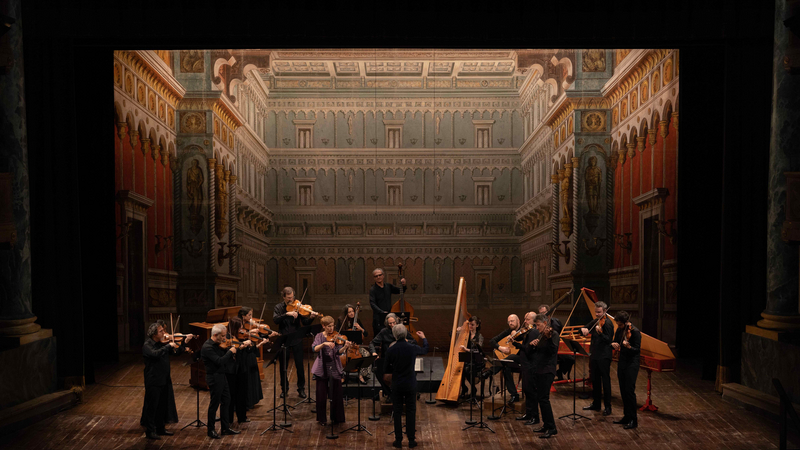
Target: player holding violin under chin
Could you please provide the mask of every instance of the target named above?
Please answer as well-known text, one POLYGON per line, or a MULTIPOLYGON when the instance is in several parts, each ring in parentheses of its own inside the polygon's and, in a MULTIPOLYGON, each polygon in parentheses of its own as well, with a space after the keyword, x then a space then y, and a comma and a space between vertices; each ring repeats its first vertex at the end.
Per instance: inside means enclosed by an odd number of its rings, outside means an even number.
POLYGON ((340 355, 345 353, 351 344, 344 336, 336 332, 334 319, 330 316, 325 316, 320 320, 324 330, 316 335, 312 345, 313 351, 320 355, 315 361, 311 371, 316 377, 316 402, 317 420, 322 426, 326 425, 326 404, 329 395, 332 402, 330 418, 333 423, 343 423, 345 419, 342 386, 343 370, 340 355))
MULTIPOLYGON (((294 289, 286 286, 282 291, 283 301, 275 305, 273 312, 273 320, 277 326, 280 334, 287 335, 304 326, 311 325, 318 314, 305 305, 300 305, 296 298, 294 289)), ((290 356, 294 358, 296 370, 298 396, 306 399, 305 386, 305 376, 303 368, 303 356, 302 335, 286 342, 287 353, 286 364, 290 356)), ((281 398, 285 397, 288 386, 284 358, 280 358, 281 398)))
POLYGON ((608 307, 603 301, 598 301, 595 305, 595 314, 596 318, 585 327, 581 328, 581 333, 586 336, 591 334, 590 355, 590 370, 593 387, 593 402, 582 409, 587 410, 601 410, 601 398, 605 407, 603 411, 603 416, 611 414, 611 402, 610 369, 612 358, 612 349, 611 345, 614 335, 614 327, 611 319, 606 316, 608 307))

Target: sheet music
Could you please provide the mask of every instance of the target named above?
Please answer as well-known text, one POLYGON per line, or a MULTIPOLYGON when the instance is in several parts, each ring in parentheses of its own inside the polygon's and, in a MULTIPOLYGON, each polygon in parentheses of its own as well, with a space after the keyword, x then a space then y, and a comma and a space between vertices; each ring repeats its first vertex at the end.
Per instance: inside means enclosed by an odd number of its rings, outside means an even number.
POLYGON ((415 362, 414 368, 415 372, 423 372, 423 359, 420 357, 416 357, 415 362))

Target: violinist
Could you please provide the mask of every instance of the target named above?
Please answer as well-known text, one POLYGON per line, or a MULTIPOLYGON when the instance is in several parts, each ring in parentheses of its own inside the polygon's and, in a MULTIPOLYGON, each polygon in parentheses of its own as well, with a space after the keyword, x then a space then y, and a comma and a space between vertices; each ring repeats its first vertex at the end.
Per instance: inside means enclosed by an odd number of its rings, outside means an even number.
POLYGON ((207 418, 208 436, 215 439, 220 439, 220 435, 215 432, 215 420, 218 409, 221 405, 220 423, 221 422, 221 435, 233 435, 241 433, 230 428, 230 423, 225 412, 229 410, 231 399, 230 391, 225 373, 228 367, 232 362, 237 349, 233 344, 226 348, 222 348, 219 344, 226 343, 227 326, 221 324, 217 324, 212 327, 211 336, 203 345, 201 349, 201 355, 206 371, 206 381, 210 390, 210 399, 207 418))
MULTIPOLYGON (((499 345, 499 342, 513 332, 519 330, 521 325, 517 314, 512 314, 507 317, 508 328, 490 340, 490 342, 494 349, 497 349, 504 353, 510 353, 510 349, 506 346, 499 345)), ((512 369, 507 366, 503 366, 502 369, 506 388, 510 396, 508 403, 512 404, 520 400, 513 377, 512 369)), ((520 355, 511 355, 504 359, 520 363, 520 355)), ((501 369, 495 368, 493 373, 496 373, 501 369)))
POLYGON ((555 378, 557 355, 560 339, 559 335, 548 323, 544 316, 538 316, 533 320, 539 334, 537 338, 530 342, 529 347, 533 348, 532 357, 533 374, 538 404, 541 410, 542 426, 533 432, 544 433, 539 437, 545 439, 557 434, 555 422, 549 397, 552 384, 555 378))
MULTIPOLYGON (((249 335, 248 331, 244 329, 242 318, 238 316, 229 319, 230 335, 241 342, 234 363, 229 365, 226 372, 226 376, 232 400, 227 411, 223 411, 227 416, 228 421, 232 424, 235 411, 239 425, 251 421, 247 416, 247 403, 249 379, 249 367, 251 357, 255 359, 260 346, 268 340, 257 338, 259 344, 254 344, 249 335)), ((258 371, 256 366, 256 375, 258 371)))
POLYGON ((526 425, 534 425, 540 423, 538 401, 538 397, 535 380, 535 375, 534 354, 535 348, 531 345, 532 341, 539 337, 539 332, 535 325, 535 319, 537 316, 536 312, 530 311, 525 315, 524 324, 532 328, 522 338, 521 342, 514 341, 513 345, 521 351, 517 355, 521 367, 522 387, 525 398, 525 412, 522 416, 516 417, 516 420, 524 420, 526 425))
MULTIPOLYGON (((354 307, 347 303, 343 308, 336 322, 335 327, 336 330, 351 331, 360 331, 362 334, 362 342, 366 343, 366 339, 368 335, 368 331, 364 328, 360 318, 356 317, 356 312, 354 307)), ((365 367, 361 369, 358 375, 359 382, 362 384, 366 384, 366 378, 368 378, 370 373, 370 369, 365 367)), ((366 348, 362 347, 358 350, 362 356, 370 356, 369 352, 366 348)))
POLYGON ((618 327, 612 344, 612 348, 619 351, 618 376, 621 395, 624 407, 624 414, 622 419, 613 422, 617 424, 623 424, 625 430, 638 427, 635 387, 640 365, 641 332, 629 323, 630 315, 625 311, 620 311, 615 317, 618 327))
POLYGON ((317 421, 323 426, 327 425, 326 412, 327 399, 330 395, 332 405, 330 413, 330 419, 334 424, 343 423, 345 418, 342 386, 343 368, 339 356, 349 348, 350 342, 337 333, 334 326, 334 319, 330 316, 325 316, 320 320, 324 330, 316 335, 312 345, 313 351, 319 354, 312 367, 312 372, 316 377, 316 401, 317 421))
MULTIPOLYGON (((178 344, 170 340, 164 341, 164 326, 154 323, 148 327, 147 334, 143 347, 143 353, 145 365, 144 372, 145 395, 142 418, 143 424, 146 428, 146 437, 150 439, 159 440, 161 435, 171 436, 175 433, 166 430, 165 424, 177 422, 177 415, 170 373, 170 355, 178 354, 185 349, 185 342, 178 344), (174 415, 174 421, 170 416, 170 410, 174 415)), ((188 335, 185 341, 189 341, 194 336, 188 335)))
MULTIPOLYGON (((400 288, 385 282, 385 272, 380 268, 375 268, 372 273, 375 283, 370 289, 369 294, 369 299, 373 314, 373 329, 375 336, 381 331, 385 318, 392 308, 391 294, 401 294, 400 288)), ((405 278, 401 278, 402 291, 405 292, 406 288, 406 282, 405 278)))
MULTIPOLYGON (((266 344, 268 340, 262 338, 267 334, 254 330, 250 330, 251 334, 255 333, 262 339, 252 338, 258 340, 255 350, 247 352, 246 358, 242 358, 245 362, 247 377, 246 409, 251 409, 263 398, 263 394, 257 360, 259 353, 258 348, 266 344)), ((241 320, 243 324, 249 324, 254 325, 259 324, 253 318, 253 309, 243 305, 237 315, 241 320)), ((272 332, 270 336, 278 333, 272 332)))
MULTIPOLYGON (((558 365, 556 373, 556 380, 563 380, 564 374, 568 374, 573 366, 575 361, 574 357, 571 355, 558 355, 558 365)), ((560 334, 563 328, 563 325, 559 319, 550 316, 549 305, 541 304, 538 309, 538 314, 543 316, 547 319, 551 320, 551 325, 556 332, 560 334)))
MULTIPOLYGON (((295 292, 293 288, 287 286, 282 291, 282 295, 283 301, 275 305, 273 312, 273 320, 282 335, 287 335, 295 331, 304 326, 308 326, 312 324, 318 313, 312 312, 306 317, 302 315, 297 311, 287 311, 287 306, 291 304, 295 301, 295 292)), ((286 350, 288 354, 286 358, 280 358, 281 398, 285 397, 288 386, 288 382, 286 373, 287 369, 284 365, 284 360, 288 366, 288 356, 292 356, 295 363, 297 378, 297 390, 299 398, 306 398, 305 387, 305 376, 303 366, 303 357, 304 353, 302 343, 303 336, 297 336, 285 343, 286 350)))
MULTIPOLYGON (((166 402, 167 408, 165 420, 165 424, 177 423, 179 422, 170 372, 168 364, 166 367, 166 402)), ((176 337, 175 341, 179 346, 172 355, 177 355, 184 351, 188 351, 184 345, 194 338, 194 335, 186 335, 185 339, 182 334, 180 342, 176 337)), ((162 344, 169 344, 172 340, 172 336, 167 333, 168 327, 164 321, 159 319, 155 322, 163 328, 163 337, 160 342, 162 344)), ((147 411, 148 403, 145 401, 143 405, 140 425, 147 428, 147 411)), ((147 366, 147 358, 145 362, 147 366)))
POLYGON ((595 305, 595 313, 596 319, 590 323, 591 329, 585 327, 581 328, 581 333, 586 336, 591 334, 590 355, 590 370, 593 387, 593 402, 582 409, 585 410, 595 410, 599 412, 602 398, 605 408, 602 414, 606 416, 611 414, 610 368, 612 357, 612 349, 611 345, 614 335, 614 328, 611 320, 607 318, 606 313, 608 307, 603 301, 598 301, 595 305))
MULTIPOLYGON (((481 321, 478 316, 474 315, 470 317, 467 323, 470 335, 467 341, 467 346, 461 345, 460 352, 468 352, 479 353, 482 357, 483 353, 482 347, 484 342, 484 338, 480 332, 481 326, 481 321)), ((464 366, 461 384, 461 396, 465 398, 468 396, 466 384, 468 379, 471 386, 471 395, 475 396, 476 393, 475 378, 482 373, 482 368, 477 363, 473 365, 467 362, 464 366)), ((457 329, 460 333, 461 328, 457 329)))

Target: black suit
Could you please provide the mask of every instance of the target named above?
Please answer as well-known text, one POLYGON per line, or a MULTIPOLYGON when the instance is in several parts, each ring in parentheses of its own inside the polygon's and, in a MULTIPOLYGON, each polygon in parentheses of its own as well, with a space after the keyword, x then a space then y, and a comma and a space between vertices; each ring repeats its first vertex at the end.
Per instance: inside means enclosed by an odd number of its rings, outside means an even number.
MULTIPOLYGON (((384 287, 380 287, 376 284, 370 287, 369 296, 370 305, 373 312, 373 330, 376 336, 384 326, 385 318, 390 311, 392 306, 391 299, 391 294, 401 294, 400 288, 388 283, 384 283, 384 287)), ((405 292, 407 286, 402 286, 402 292, 405 292)))
POLYGON ((618 368, 618 375, 619 385, 624 407, 624 414, 623 421, 637 421, 637 407, 635 389, 640 363, 641 332, 634 327, 631 327, 631 337, 629 341, 630 349, 622 346, 624 327, 619 327, 614 337, 614 341, 620 343, 620 348, 618 368))
POLYGON ((392 393, 395 437, 395 441, 402 441, 402 411, 405 404, 406 420, 406 433, 409 441, 415 441, 416 407, 416 397, 417 389, 416 374, 414 367, 417 355, 425 355, 428 350, 428 340, 424 338, 422 348, 407 341, 401 340, 387 350, 384 358, 385 362, 384 372, 392 375, 392 393))
POLYGON ((605 323, 602 328, 602 332, 598 333, 594 325, 590 330, 591 339, 590 350, 590 369, 593 388, 593 406, 600 407, 601 402, 601 398, 606 409, 611 409, 610 367, 612 358, 612 352, 611 343, 613 339, 614 329, 611 319, 606 318, 605 323))
MULTIPOLYGON (((145 396, 142 416, 140 423, 151 433, 164 430, 165 425, 168 421, 170 411, 176 411, 175 403, 170 374, 170 355, 180 353, 185 347, 183 343, 178 349, 173 349, 170 345, 156 342, 151 338, 146 338, 143 347, 143 354, 145 366, 144 371, 145 396)), ((175 422, 177 422, 177 413, 175 413, 175 422)))
POLYGON ((538 403, 541 410, 542 420, 542 424, 545 429, 554 430, 556 429, 554 418, 549 397, 552 384, 555 377, 557 360, 557 355, 560 339, 558 333, 554 331, 551 338, 541 341, 534 348, 532 362, 538 403))
MULTIPOLYGON (((305 317, 300 314, 295 318, 287 314, 286 304, 283 301, 275 305, 273 313, 273 320, 278 327, 279 334, 287 335, 296 331, 305 326, 311 325, 315 321, 313 317, 305 317)), ((288 367, 289 356, 293 357, 297 375, 297 386, 298 390, 304 388, 305 382, 305 372, 303 367, 304 349, 302 341, 305 336, 298 336, 285 343, 287 353, 286 358, 286 364, 288 367)), ((281 381, 281 390, 285 391, 288 387, 286 375, 287 368, 284 364, 284 360, 283 356, 279 356, 280 373, 281 381)))
POLYGON ((230 428, 230 424, 226 412, 230 409, 231 396, 226 376, 226 372, 232 370, 228 367, 233 363, 233 353, 229 350, 220 348, 218 344, 211 339, 209 339, 202 345, 201 354, 206 370, 206 380, 211 392, 207 420, 207 426, 209 431, 214 431, 215 427, 215 420, 217 409, 221 406, 221 411, 220 418, 222 430, 226 430, 230 428))
POLYGON ((521 342, 514 342, 514 346, 520 350, 518 354, 520 359, 523 392, 525 396, 526 415, 532 418, 539 418, 538 401, 538 396, 536 388, 534 371, 535 367, 534 360, 534 356, 535 348, 529 344, 540 336, 538 330, 534 328, 526 333, 521 342))

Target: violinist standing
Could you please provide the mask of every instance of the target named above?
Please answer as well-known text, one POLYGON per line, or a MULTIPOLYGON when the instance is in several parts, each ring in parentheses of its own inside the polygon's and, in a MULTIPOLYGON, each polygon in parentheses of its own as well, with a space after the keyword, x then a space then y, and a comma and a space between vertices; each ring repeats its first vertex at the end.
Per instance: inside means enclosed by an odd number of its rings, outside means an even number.
POLYGON ((557 434, 555 422, 549 397, 551 387, 555 377, 557 360, 557 355, 560 339, 559 334, 549 327, 544 316, 537 316, 533 321, 539 333, 538 337, 529 343, 529 347, 533 348, 532 361, 538 404, 541 410, 542 426, 533 432, 544 433, 539 437, 545 439, 557 434), (547 337, 546 328, 552 336, 547 337))
POLYGON ((521 369, 522 383, 522 388, 525 395, 525 412, 522 416, 516 417, 516 420, 525 420, 525 425, 534 425, 540 423, 538 400, 535 371, 535 362, 534 353, 535 349, 530 343, 539 337, 539 331, 535 327, 535 319, 538 315, 532 311, 525 315, 524 324, 534 328, 527 332, 520 342, 514 341, 513 345, 519 349, 519 361, 521 369))
MULTIPOLYGON (((376 284, 370 287, 369 296, 370 305, 373 312, 373 329, 375 336, 379 333, 383 327, 385 318, 392 308, 391 294, 401 294, 401 289, 389 283, 385 283, 385 274, 382 268, 375 268, 372 273, 376 284)), ((405 278, 401 278, 402 292, 406 291, 406 282, 405 278)))
POLYGON ((319 354, 312 367, 312 372, 316 377, 316 401, 317 421, 323 426, 327 425, 326 413, 328 397, 331 397, 331 405, 330 418, 333 424, 343 423, 345 418, 342 385, 343 367, 339 356, 347 351, 350 346, 350 341, 340 341, 334 338, 340 336, 335 330, 333 316, 324 316, 321 320, 324 330, 316 335, 312 345, 313 351, 319 354))
POLYGON ((610 367, 612 359, 612 349, 611 345, 614 335, 614 328, 611 320, 606 318, 602 325, 608 307, 603 301, 598 301, 595 306, 596 325, 590 330, 584 327, 581 331, 584 336, 591 334, 590 355, 590 370, 593 387, 593 402, 582 409, 600 411, 602 399, 605 406, 602 415, 611 415, 610 367))
POLYGON ((194 336, 188 335, 183 343, 179 345, 172 341, 164 342, 164 328, 156 322, 148 326, 147 335, 143 347, 143 353, 145 365, 144 372, 145 394, 142 422, 146 429, 147 438, 156 440, 160 439, 160 435, 172 436, 174 433, 166 430, 165 425, 168 418, 168 411, 175 409, 174 395, 169 395, 172 391, 170 372, 170 355, 181 353, 185 348, 185 344, 194 336))
MULTIPOLYGON (((573 355, 558 355, 558 367, 556 373, 556 380, 563 380, 563 375, 569 373, 575 362, 573 355)), ((560 335, 564 325, 556 317, 551 317, 548 304, 541 304, 538 309, 538 314, 546 317, 546 319, 550 319, 551 327, 560 335)))
POLYGON ((623 424, 625 430, 638 427, 636 395, 635 391, 640 361, 641 332, 629 322, 630 315, 624 311, 620 311, 615 317, 618 327, 612 344, 613 350, 619 350, 618 376, 621 395, 624 407, 624 415, 622 419, 613 422, 617 424, 623 424))
POLYGON ((239 348, 233 363, 227 366, 226 376, 232 400, 229 406, 228 410, 224 411, 229 422, 233 422, 234 411, 239 425, 251 421, 247 416, 247 404, 249 385, 249 366, 251 357, 256 358, 260 346, 268 340, 264 339, 260 339, 258 344, 254 344, 243 327, 243 323, 241 317, 232 317, 229 321, 229 329, 232 337, 236 337, 243 342, 239 348), (240 333, 241 329, 245 333, 240 333))
MULTIPOLYGON (((244 363, 246 369, 247 377, 246 409, 251 409, 263 398, 263 394, 258 366, 258 359, 259 353, 258 349, 269 341, 263 338, 256 346, 254 350, 249 352, 244 363)), ((241 320, 243 324, 257 325, 258 323, 253 318, 253 309, 243 305, 237 315, 241 320)), ((263 337, 269 334, 271 337, 276 332, 258 334, 263 337)))
MULTIPOLYGON (((283 301, 275 305, 273 313, 273 321, 277 324, 280 335, 288 335, 304 326, 308 326, 312 324, 318 313, 313 312, 307 317, 302 316, 298 311, 287 311, 287 305, 291 304, 295 299, 295 292, 293 288, 287 286, 282 291, 283 301)), ((286 342, 285 346, 288 353, 286 358, 281 357, 279 360, 280 366, 281 388, 281 399, 286 396, 286 390, 288 386, 287 375, 287 368, 284 364, 288 365, 288 357, 292 356, 294 360, 297 376, 297 389, 299 398, 306 398, 305 387, 305 377, 303 365, 303 357, 304 353, 302 343, 303 336, 298 336, 286 342)))
MULTIPOLYGON (((166 400, 167 408, 165 420, 165 424, 178 423, 179 419, 176 406, 174 392, 169 367, 167 364, 166 368, 167 370, 165 383, 166 389, 166 400)), ((165 345, 172 340, 172 336, 167 333, 167 326, 165 322, 159 319, 155 322, 164 329, 163 337, 160 342, 165 345)), ((141 427, 147 427, 147 411, 148 403, 144 401, 140 422, 141 427)), ((177 355, 186 350, 185 345, 175 350, 171 355, 177 355)), ((185 344, 195 336, 186 334, 187 340, 180 343, 185 344)), ((158 401, 163 401, 160 397, 158 401)), ((147 367, 147 358, 145 363, 147 367)))
POLYGON ((232 362, 237 350, 233 345, 226 349, 219 346, 224 341, 228 329, 222 324, 217 324, 212 327, 211 336, 203 345, 201 351, 201 356, 205 366, 206 374, 206 381, 210 390, 210 399, 207 417, 208 436, 220 440, 220 435, 215 432, 215 420, 218 409, 221 405, 220 423, 221 422, 221 435, 233 435, 241 433, 230 428, 230 423, 225 412, 230 408, 231 396, 226 376, 227 368, 232 362))

